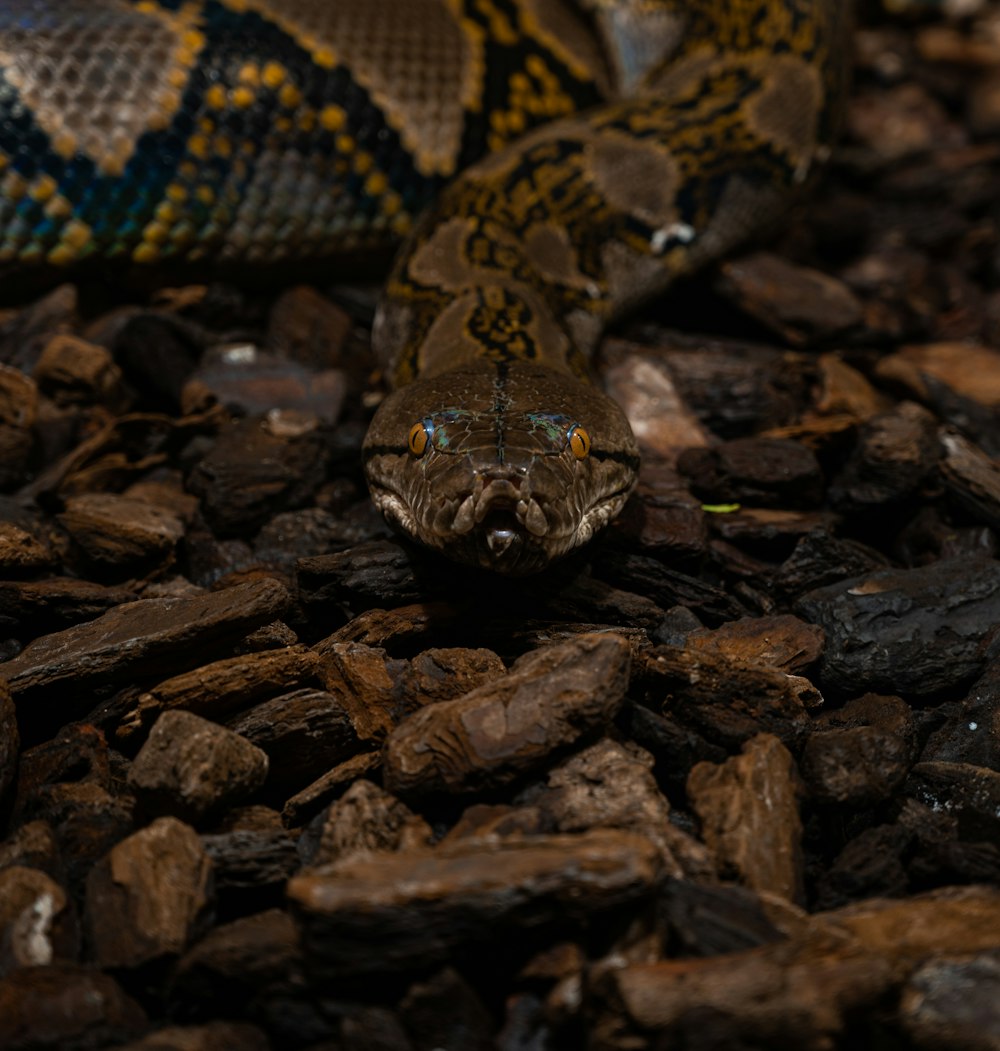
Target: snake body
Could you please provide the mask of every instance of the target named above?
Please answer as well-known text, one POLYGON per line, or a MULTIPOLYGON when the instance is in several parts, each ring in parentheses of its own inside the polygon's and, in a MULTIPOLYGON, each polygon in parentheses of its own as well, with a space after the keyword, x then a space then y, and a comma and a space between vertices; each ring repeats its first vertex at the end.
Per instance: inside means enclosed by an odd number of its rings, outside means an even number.
POLYGON ((580 10, 556 0, 4 0, 0 4, 0 264, 68 266, 86 259, 265 261, 320 256, 405 238, 376 319, 375 347, 396 388, 378 408, 364 445, 365 467, 373 497, 386 516, 414 538, 459 560, 511 573, 533 572, 587 540, 620 510, 636 481, 637 446, 620 408, 588 381, 588 363, 603 328, 626 310, 773 221, 829 149, 845 79, 847 14, 844 0, 582 0, 580 10))

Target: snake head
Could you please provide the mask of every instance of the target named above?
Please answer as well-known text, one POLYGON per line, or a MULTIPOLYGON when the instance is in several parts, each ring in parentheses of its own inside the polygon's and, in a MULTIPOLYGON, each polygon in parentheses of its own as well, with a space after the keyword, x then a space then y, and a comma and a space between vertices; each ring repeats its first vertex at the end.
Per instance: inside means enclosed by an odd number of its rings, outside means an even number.
POLYGON ((536 572, 588 540, 618 514, 634 486, 638 467, 638 449, 622 410, 600 390, 568 374, 535 365, 481 361, 416 381, 388 395, 373 419, 364 446, 365 471, 374 502, 390 522, 410 537, 460 562, 514 575, 536 572))

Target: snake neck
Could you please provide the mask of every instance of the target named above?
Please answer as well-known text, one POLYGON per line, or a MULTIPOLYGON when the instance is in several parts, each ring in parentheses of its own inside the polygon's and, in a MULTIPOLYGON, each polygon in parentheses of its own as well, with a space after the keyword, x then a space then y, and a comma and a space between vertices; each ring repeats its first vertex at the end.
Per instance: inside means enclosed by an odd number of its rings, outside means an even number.
MULTIPOLYGON (((651 62, 633 96, 534 130, 512 147, 482 159, 454 182, 424 219, 399 258, 379 312, 375 347, 398 386, 477 358, 497 362, 528 361, 581 376, 603 329, 611 320, 666 288, 677 276, 723 254, 784 212, 793 191, 804 183, 828 152, 844 87, 846 6, 829 0, 707 2, 661 5, 659 9, 684 20, 685 32, 670 61, 651 62)), ((608 11, 635 9, 629 3, 608 11)))

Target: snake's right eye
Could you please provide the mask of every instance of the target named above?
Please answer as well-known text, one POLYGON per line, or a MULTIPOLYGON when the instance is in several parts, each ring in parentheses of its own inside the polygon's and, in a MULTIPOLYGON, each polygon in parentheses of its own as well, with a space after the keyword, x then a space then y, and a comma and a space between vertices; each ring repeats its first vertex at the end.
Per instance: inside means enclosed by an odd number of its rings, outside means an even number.
POLYGON ((408 439, 408 448, 412 455, 419 458, 423 455, 426 450, 430 440, 431 432, 431 428, 424 420, 413 425, 409 432, 408 439))

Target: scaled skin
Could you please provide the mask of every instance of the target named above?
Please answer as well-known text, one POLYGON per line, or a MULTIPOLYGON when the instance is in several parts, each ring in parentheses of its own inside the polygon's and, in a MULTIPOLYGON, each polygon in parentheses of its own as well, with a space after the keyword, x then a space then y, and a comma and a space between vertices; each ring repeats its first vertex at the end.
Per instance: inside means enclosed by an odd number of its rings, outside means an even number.
POLYGON ((365 467, 374 502, 395 527, 461 562, 515 576, 535 572, 587 541, 618 514, 635 485, 639 451, 621 408, 600 390, 565 373, 527 363, 498 364, 481 359, 432 378, 417 380, 387 396, 372 422, 365 443, 365 467), (427 445, 419 455, 410 448, 410 431, 423 421, 427 445), (545 407, 525 412, 524 406, 545 407))

